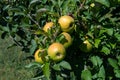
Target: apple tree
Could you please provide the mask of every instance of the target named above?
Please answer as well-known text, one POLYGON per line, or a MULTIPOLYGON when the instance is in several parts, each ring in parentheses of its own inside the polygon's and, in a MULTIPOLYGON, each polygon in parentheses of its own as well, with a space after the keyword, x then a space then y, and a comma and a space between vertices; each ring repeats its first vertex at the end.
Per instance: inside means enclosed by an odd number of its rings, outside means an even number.
POLYGON ((10 47, 16 46, 20 46, 25 53, 30 53, 33 61, 29 64, 24 66, 30 70, 35 70, 34 77, 31 79, 38 80, 40 79, 45 80, 115 80, 120 78, 120 0, 2 0, 0 3, 0 24, 1 38, 3 39, 9 36, 14 42, 10 47))

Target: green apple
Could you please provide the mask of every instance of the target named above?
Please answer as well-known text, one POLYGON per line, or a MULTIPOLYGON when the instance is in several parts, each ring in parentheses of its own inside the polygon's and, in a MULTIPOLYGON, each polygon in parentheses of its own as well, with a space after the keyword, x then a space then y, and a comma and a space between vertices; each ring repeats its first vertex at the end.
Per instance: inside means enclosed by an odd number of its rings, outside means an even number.
POLYGON ((92 44, 87 40, 85 40, 80 46, 80 50, 87 53, 88 51, 89 53, 92 49, 92 44))

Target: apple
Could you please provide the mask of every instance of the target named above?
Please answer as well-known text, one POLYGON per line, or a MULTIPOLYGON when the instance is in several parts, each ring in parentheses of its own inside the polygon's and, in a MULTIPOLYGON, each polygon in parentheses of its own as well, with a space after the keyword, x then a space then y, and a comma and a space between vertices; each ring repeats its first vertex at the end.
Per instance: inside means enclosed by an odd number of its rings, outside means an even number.
POLYGON ((69 33, 65 32, 60 33, 64 36, 67 41, 66 41, 63 43, 62 43, 65 48, 68 48, 72 43, 72 39, 69 33))
POLYGON ((40 63, 43 64, 46 60, 45 56, 47 55, 44 53, 44 49, 39 49, 37 50, 36 51, 34 55, 35 61, 40 63))
POLYGON ((62 31, 66 32, 70 32, 74 30, 74 26, 73 22, 74 24, 74 20, 71 16, 65 15, 63 16, 61 16, 58 21, 59 24, 62 30, 62 31))
POLYGON ((81 51, 82 51, 86 53, 91 51, 92 49, 92 44, 87 40, 85 40, 80 47, 81 51))
POLYGON ((52 22, 48 22, 44 25, 43 29, 45 32, 49 32, 47 31, 54 26, 54 23, 52 22))
POLYGON ((56 62, 58 62, 64 59, 65 55, 66 55, 66 51, 64 47, 61 43, 55 42, 56 43, 52 43, 48 48, 47 53, 48 51, 48 57, 49 55, 50 59, 56 62))

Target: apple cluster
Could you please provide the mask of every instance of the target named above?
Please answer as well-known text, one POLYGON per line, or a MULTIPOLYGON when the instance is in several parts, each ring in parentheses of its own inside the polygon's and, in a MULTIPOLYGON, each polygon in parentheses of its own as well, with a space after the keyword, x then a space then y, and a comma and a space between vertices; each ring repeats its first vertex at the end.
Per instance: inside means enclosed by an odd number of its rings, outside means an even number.
MULTIPOLYGON (((66 15, 62 16, 61 16, 58 21, 59 27, 60 25, 61 33, 57 36, 64 36, 64 40, 62 39, 64 41, 56 42, 52 42, 48 47, 46 52, 46 54, 44 49, 40 49, 36 50, 34 55, 35 61, 40 63, 43 64, 44 62, 52 60, 52 61, 57 62, 58 62, 64 59, 66 55, 66 49, 71 45, 73 40, 72 39, 71 35, 70 34, 74 29, 74 21, 73 17, 66 15)), ((43 30, 45 33, 48 33, 51 28, 55 25, 54 22, 48 22, 44 25, 43 30)))

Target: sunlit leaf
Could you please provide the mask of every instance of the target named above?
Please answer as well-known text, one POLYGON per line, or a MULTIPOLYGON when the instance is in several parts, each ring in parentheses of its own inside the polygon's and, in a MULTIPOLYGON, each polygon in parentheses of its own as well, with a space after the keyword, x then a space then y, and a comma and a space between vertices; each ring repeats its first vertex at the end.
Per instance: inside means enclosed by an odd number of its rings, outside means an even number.
POLYGON ((99 37, 100 36, 107 31, 105 30, 107 29, 101 29, 99 33, 99 37))
POLYGON ((68 62, 64 61, 63 61, 59 63, 60 66, 66 69, 71 70, 71 66, 68 62))
POLYGON ((108 47, 104 46, 103 46, 101 50, 101 52, 105 53, 106 55, 110 54, 110 49, 108 47))
POLYGON ((110 5, 110 4, 109 0, 95 0, 95 1, 100 3, 106 6, 107 7, 111 6, 110 5))
POLYGON ((119 42, 120 40, 120 34, 119 33, 115 33, 114 35, 118 40, 119 42))
POLYGON ((114 69, 115 76, 118 78, 120 78, 120 70, 118 69, 114 69))
POLYGON ((113 28, 109 28, 108 30, 107 28, 107 34, 111 36, 113 35, 113 28))
POLYGON ((111 66, 116 69, 120 68, 118 66, 117 60, 110 58, 108 58, 108 61, 111 66))
POLYGON ((31 0, 30 5, 29 3, 29 7, 31 7, 37 3, 41 2, 39 1, 41 0, 31 0))
POLYGON ((37 46, 36 42, 37 41, 33 40, 31 42, 32 45, 31 46, 30 53, 33 54, 37 46))
POLYGON ((95 44, 94 44, 97 49, 101 41, 100 39, 95 39, 95 44))
POLYGON ((101 66, 102 62, 103 63, 102 59, 98 56, 92 56, 90 59, 94 66, 101 66))
POLYGON ((45 63, 44 67, 43 68, 43 73, 47 79, 48 80, 52 80, 50 78, 51 72, 50 67, 50 63, 45 63))
POLYGON ((81 74, 81 80, 92 80, 92 75, 90 71, 91 70, 83 70, 81 74))
POLYGON ((26 68, 30 68, 37 67, 41 67, 41 64, 36 62, 33 62, 29 63, 29 64, 24 67, 26 68))
POLYGON ((52 68, 55 70, 56 70, 60 71, 61 69, 59 64, 55 64, 55 66, 54 64, 52 68))
POLYGON ((101 66, 99 71, 97 75, 99 76, 97 77, 101 77, 99 78, 105 80, 105 75, 106 77, 105 72, 104 66, 101 66))

